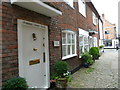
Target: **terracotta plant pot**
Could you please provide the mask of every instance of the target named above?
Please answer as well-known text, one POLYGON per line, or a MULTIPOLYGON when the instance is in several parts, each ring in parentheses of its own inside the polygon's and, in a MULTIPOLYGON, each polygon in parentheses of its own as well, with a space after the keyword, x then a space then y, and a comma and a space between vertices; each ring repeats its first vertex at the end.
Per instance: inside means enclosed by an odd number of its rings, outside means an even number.
POLYGON ((67 86, 67 79, 65 78, 60 78, 56 80, 56 87, 59 88, 66 88, 67 86))
POLYGON ((50 89, 51 89, 55 88, 56 84, 56 80, 50 80, 50 89))

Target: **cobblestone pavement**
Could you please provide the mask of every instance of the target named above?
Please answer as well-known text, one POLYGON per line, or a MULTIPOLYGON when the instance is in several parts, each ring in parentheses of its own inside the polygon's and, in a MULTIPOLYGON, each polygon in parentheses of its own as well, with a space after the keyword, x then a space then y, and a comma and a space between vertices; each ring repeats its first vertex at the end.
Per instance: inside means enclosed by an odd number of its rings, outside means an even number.
POLYGON ((94 64, 91 66, 89 67, 91 68, 82 68, 78 71, 72 75, 73 77, 72 81, 68 83, 68 87, 71 88, 118 88, 118 51, 114 49, 105 49, 105 51, 99 59, 100 60, 96 60, 94 64))

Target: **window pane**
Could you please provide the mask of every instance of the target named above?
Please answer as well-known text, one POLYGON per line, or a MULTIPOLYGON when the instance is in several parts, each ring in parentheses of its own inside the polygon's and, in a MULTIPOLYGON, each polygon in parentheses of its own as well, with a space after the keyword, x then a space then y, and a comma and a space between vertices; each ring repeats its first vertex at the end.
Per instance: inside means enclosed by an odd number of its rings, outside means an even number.
POLYGON ((79 36, 79 54, 80 56, 83 52, 83 35, 79 36))
POLYGON ((92 47, 93 47, 93 41, 91 37, 89 40, 89 46, 92 47))
POLYGON ((72 34, 72 44, 75 44, 75 34, 72 34))
POLYGON ((89 45, 85 45, 84 48, 84 52, 88 52, 89 49, 89 45))
POLYGON ((70 49, 71 45, 69 45, 67 46, 68 50, 67 49, 68 53, 66 54, 70 55, 70 51, 72 51, 70 49))
POLYGON ((82 46, 83 44, 83 36, 80 36, 79 39, 79 45, 82 46))
POLYGON ((92 12, 93 18, 93 22, 96 26, 97 22, 97 18, 94 12, 92 12))
POLYGON ((66 56, 66 45, 62 45, 62 56, 66 56))
POLYGON ((109 31, 105 31, 105 34, 110 34, 110 32, 109 31))
POLYGON ((75 54, 75 47, 76 49, 75 44, 76 46, 75 42, 76 44, 75 40, 76 38, 75 37, 75 33, 70 32, 66 32, 64 33, 63 31, 62 38, 62 56, 64 57, 68 55, 68 56, 74 54, 75 54))
POLYGON ((75 45, 72 45, 72 54, 75 54, 75 45))
POLYGON ((71 44, 71 34, 69 32, 67 35, 67 43, 70 44, 71 44))
POLYGON ((88 44, 88 37, 84 37, 84 44, 88 44))
POLYGON ((79 3, 79 11, 82 15, 86 17, 86 7, 85 0, 79 0, 78 5, 79 3))
POLYGON ((79 49, 79 54, 80 56, 83 52, 83 46, 80 46, 79 49))
POLYGON ((62 33, 62 44, 66 44, 66 33, 62 33))
POLYGON ((73 7, 73 0, 64 0, 72 7, 73 7))

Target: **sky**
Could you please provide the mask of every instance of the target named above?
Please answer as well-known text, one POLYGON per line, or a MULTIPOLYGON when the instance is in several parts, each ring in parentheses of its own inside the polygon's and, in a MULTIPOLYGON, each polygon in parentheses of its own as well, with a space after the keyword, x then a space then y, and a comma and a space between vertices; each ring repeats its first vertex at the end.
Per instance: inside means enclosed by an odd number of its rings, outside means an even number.
POLYGON ((116 24, 118 30, 118 3, 120 0, 91 0, 93 3, 95 7, 100 15, 105 14, 106 21, 107 20, 111 22, 111 23, 116 24))

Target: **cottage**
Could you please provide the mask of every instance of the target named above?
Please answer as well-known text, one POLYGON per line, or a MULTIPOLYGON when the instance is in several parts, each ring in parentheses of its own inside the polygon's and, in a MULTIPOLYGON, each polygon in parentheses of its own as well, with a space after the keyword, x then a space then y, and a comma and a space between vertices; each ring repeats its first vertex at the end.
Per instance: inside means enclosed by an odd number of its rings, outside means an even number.
POLYGON ((116 25, 114 24, 113 24, 107 20, 106 21, 105 16, 106 15, 102 14, 103 26, 103 32, 104 36, 103 40, 104 38, 104 43, 105 47, 103 48, 116 48, 116 45, 120 44, 119 43, 117 37, 116 25))
POLYGON ((89 50, 89 48, 95 46, 99 46, 99 28, 100 28, 99 24, 100 16, 96 9, 95 8, 92 2, 85 2, 84 0, 80 0, 77 2, 69 2, 69 0, 62 2, 43 2, 36 0, 30 0, 35 2, 20 2, 20 0, 12 0, 9 2, 3 2, 0 4, 0 8, 2 11, 0 14, 2 18, 1 23, 0 23, 2 26, 1 30, 2 38, 1 40, 2 44, 0 44, 2 48, 1 58, 2 66, 2 78, 1 85, 5 83, 6 81, 7 80, 13 77, 18 77, 16 76, 24 77, 27 81, 29 87, 46 88, 50 87, 50 74, 52 71, 52 66, 56 61, 61 60, 66 61, 69 65, 69 72, 70 70, 72 74, 73 73, 78 70, 81 66, 82 62, 80 58, 82 53, 89 50))

